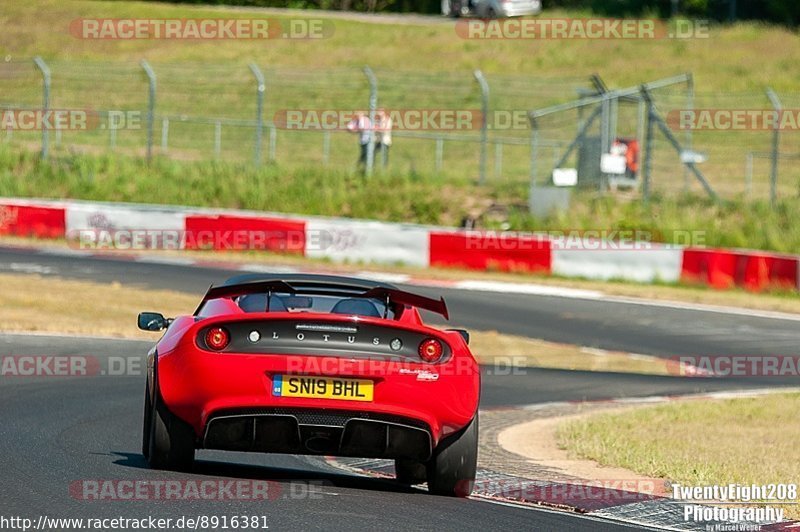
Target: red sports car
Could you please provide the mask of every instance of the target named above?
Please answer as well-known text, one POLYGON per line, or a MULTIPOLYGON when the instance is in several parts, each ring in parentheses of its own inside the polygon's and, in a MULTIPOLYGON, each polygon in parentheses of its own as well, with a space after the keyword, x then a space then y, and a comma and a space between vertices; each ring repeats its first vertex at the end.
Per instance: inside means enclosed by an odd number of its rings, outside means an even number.
POLYGON ((445 302, 407 292, 385 283, 336 276, 251 274, 236 277, 209 289, 194 314, 171 319, 153 312, 139 314, 139 328, 151 331, 167 330, 149 354, 143 429, 143 454, 154 469, 189 470, 198 449, 395 459, 398 481, 409 484, 427 482, 431 493, 459 496, 469 495, 476 475, 480 370, 468 347, 468 332, 461 330, 440 330, 423 324, 419 308, 449 317, 445 302))

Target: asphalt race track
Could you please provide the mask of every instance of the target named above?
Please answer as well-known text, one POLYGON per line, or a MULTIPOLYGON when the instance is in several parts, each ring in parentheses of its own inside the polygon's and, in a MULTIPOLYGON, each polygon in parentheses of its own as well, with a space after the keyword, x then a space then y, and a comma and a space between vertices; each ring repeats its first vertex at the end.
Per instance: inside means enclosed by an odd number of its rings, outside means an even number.
MULTIPOLYGON (((412 287, 414 291, 445 297, 451 314, 451 323, 475 329, 497 331, 559 342, 666 357, 685 355, 792 355, 797 353, 800 320, 783 320, 610 301, 527 295, 520 295, 412 287)), ((104 282, 112 281, 152 288, 164 288, 201 295, 210 286, 242 271, 182 265, 177 259, 175 264, 151 263, 125 260, 125 254, 100 258, 78 253, 41 253, 34 250, 0 247, 0 272, 38 272, 49 275, 104 282)))
MULTIPOLYGON (((155 517, 261 515, 272 530, 342 529, 503 530, 630 530, 634 528, 559 512, 429 496, 423 491, 401 488, 389 481, 344 474, 316 458, 199 452, 197 469, 192 475, 150 471, 139 453, 144 376, 129 373, 121 376, 65 377, 3 377, 0 381, 3 420, 0 447, 3 484, 3 514, 27 517, 155 517), (275 498, 268 501, 86 501, 70 492, 71 483, 84 480, 162 480, 253 479, 273 482, 275 498)), ((454 324, 666 357, 687 354, 796 354, 798 322, 792 321, 594 300, 440 290, 448 301, 454 324)), ((483 408, 557 401, 657 395, 796 384, 797 379, 705 379, 528 369, 511 376, 492 368, 484 368, 483 408)), ((213 269, 41 253, 0 248, 0 271, 38 271, 43 274, 201 293, 210 285, 236 272, 213 269)), ((152 344, 137 341, 0 334, 0 355, 87 355, 103 357, 142 357, 152 344)))
MULTIPOLYGON (((402 488, 389 481, 343 474, 317 458, 276 455, 226 454, 201 450, 195 470, 191 475, 148 470, 140 451, 143 376, 99 376, 89 377, 7 377, 0 380, 0 399, 3 415, 0 467, 3 472, 3 514, 28 517, 36 521, 40 515, 62 518, 144 518, 149 516, 178 519, 182 516, 264 516, 271 530, 630 530, 636 528, 603 522, 571 514, 432 496, 420 490, 402 488), (268 481, 277 498, 264 501, 217 501, 86 500, 70 491, 70 485, 81 480, 145 481, 164 480, 213 480, 248 479, 268 481)), ((148 342, 39 336, 1 335, 0 348, 4 353, 48 355, 81 355, 126 357, 147 352, 148 342)))

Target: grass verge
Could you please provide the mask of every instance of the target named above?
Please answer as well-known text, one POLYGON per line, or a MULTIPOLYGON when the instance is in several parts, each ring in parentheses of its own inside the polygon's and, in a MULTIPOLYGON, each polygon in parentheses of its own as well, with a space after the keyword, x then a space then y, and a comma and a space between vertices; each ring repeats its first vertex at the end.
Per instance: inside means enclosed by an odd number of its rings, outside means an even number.
MULTIPOLYGON (((800 449, 796 443, 800 437, 800 425, 796 421, 796 413, 800 405, 800 392, 720 401, 688 401, 634 409, 620 413, 597 414, 586 419, 566 423, 559 428, 557 435, 561 447, 580 457, 596 461, 603 465, 622 467, 650 477, 665 478, 687 486, 741 484, 795 483, 800 476, 800 449)), ((783 505, 787 517, 800 518, 800 508, 795 505, 783 505)))
MULTIPOLYGON (((0 283, 5 288, 0 294, 0 319, 6 331, 28 331, 95 335, 156 340, 157 335, 137 330, 136 319, 138 312, 145 310, 159 311, 168 316, 191 313, 197 304, 198 296, 166 290, 147 290, 118 283, 105 284, 71 280, 54 279, 35 275, 18 275, 0 274, 0 283)), ((471 346, 480 362, 486 364, 493 364, 499 369, 511 371, 517 367, 540 367, 600 371, 617 371, 654 374, 667 374, 667 367, 658 359, 632 359, 624 353, 609 352, 599 355, 575 346, 490 332, 472 331, 471 346)))

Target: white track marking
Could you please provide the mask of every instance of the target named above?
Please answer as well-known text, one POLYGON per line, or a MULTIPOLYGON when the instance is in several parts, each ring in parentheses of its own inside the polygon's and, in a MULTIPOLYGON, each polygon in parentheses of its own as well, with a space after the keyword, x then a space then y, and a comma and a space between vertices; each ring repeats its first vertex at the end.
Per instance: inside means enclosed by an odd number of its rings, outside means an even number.
POLYGON ((39 254, 57 256, 65 256, 86 257, 89 251, 67 248, 46 247, 38 248, 14 247, 15 250, 20 251, 35 251, 39 254))
POLYGON ((620 296, 605 296, 601 300, 610 302, 676 309, 716 313, 773 319, 795 321, 800 321, 800 314, 795 314, 777 311, 770 311, 751 309, 736 307, 711 305, 698 303, 691 303, 668 300, 649 300, 620 296))
POLYGON ((256 273, 297 273, 301 270, 288 266, 276 265, 272 266, 259 264, 246 264, 237 269, 241 271, 256 273))
POLYGON ((21 263, 13 262, 4 267, 0 265, 0 269, 6 270, 19 273, 48 275, 55 272, 54 268, 36 263, 21 263))
POLYGON ((546 285, 522 283, 515 283, 492 281, 469 280, 456 282, 451 285, 447 285, 448 288, 452 288, 464 290, 493 292, 526 295, 549 296, 555 297, 585 299, 600 299, 604 297, 603 292, 592 290, 576 289, 565 287, 546 285))
POLYGON ((545 409, 560 408, 581 403, 595 403, 628 405, 661 403, 684 400, 708 399, 717 400, 758 397, 778 393, 793 393, 800 392, 800 387, 777 387, 775 388, 763 388, 713 392, 707 392, 695 394, 688 394, 669 396, 647 396, 597 400, 577 401, 561 401, 523 405, 515 408, 531 411, 535 411, 545 409))
POLYGON ((176 257, 156 257, 144 255, 140 255, 135 258, 136 262, 144 263, 173 265, 186 266, 194 266, 196 260, 176 257))
POLYGON ((403 284, 409 283, 412 279, 410 275, 404 274, 399 274, 387 272, 361 271, 354 274, 357 277, 381 282, 403 284))

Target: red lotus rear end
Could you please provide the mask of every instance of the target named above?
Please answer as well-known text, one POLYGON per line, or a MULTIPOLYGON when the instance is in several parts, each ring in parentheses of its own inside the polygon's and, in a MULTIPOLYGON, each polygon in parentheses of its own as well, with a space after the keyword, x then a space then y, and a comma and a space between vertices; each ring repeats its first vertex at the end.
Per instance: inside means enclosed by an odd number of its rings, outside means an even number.
POLYGON ((448 315, 443 300, 428 299, 382 283, 338 277, 305 275, 280 277, 241 276, 209 291, 194 315, 168 320, 155 313, 142 313, 139 326, 149 330, 168 329, 149 357, 143 440, 143 452, 154 468, 190 469, 196 449, 363 457, 395 459, 398 480, 405 483, 428 482, 431 492, 449 495, 467 495, 474 480, 477 455, 477 413, 480 384, 479 368, 469 350, 466 331, 436 329, 423 324, 418 308, 448 315))

